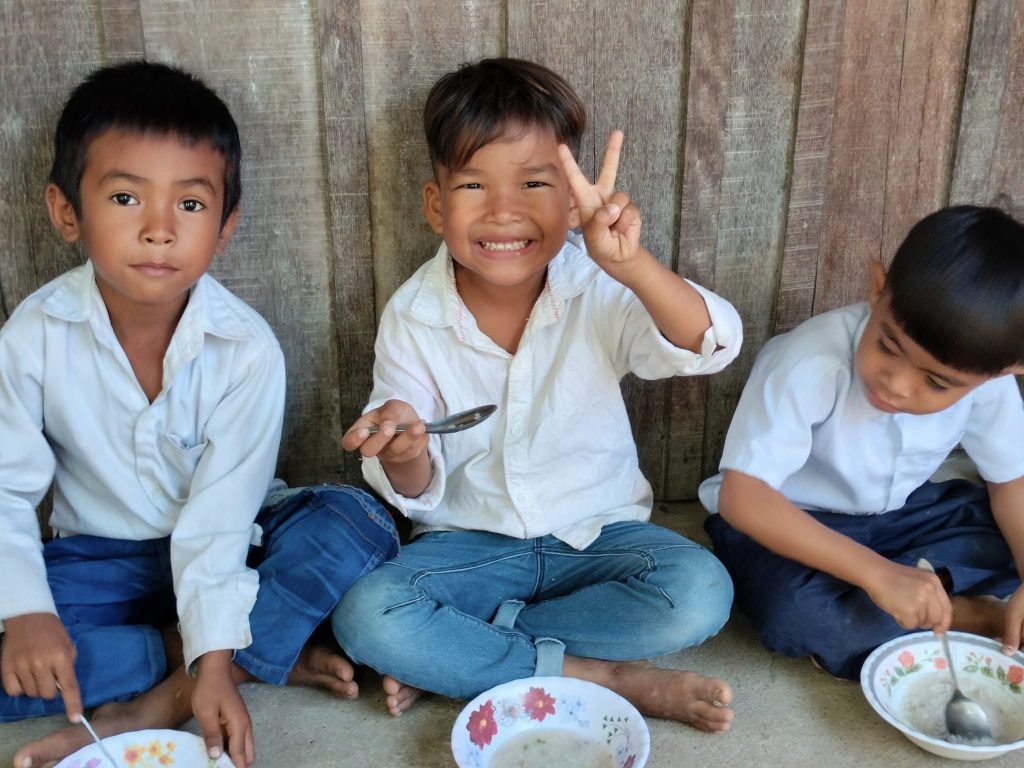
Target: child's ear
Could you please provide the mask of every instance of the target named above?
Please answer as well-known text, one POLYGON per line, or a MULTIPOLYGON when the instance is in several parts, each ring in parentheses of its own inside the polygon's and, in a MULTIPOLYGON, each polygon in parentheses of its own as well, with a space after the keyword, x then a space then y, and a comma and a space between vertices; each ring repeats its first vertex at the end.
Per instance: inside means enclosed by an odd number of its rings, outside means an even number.
POLYGON ((66 242, 75 243, 80 239, 81 234, 78 216, 73 206, 60 188, 56 184, 50 183, 45 188, 44 195, 51 222, 66 242))
POLYGON ((571 189, 569 192, 570 203, 569 216, 569 229, 577 229, 581 224, 580 216, 578 206, 573 193, 571 189))
POLYGON ((868 288, 868 302, 873 305, 881 296, 885 290, 887 271, 881 261, 873 260, 869 263, 868 288))
POLYGON ((224 253, 237 227, 239 219, 239 209, 237 205, 229 215, 221 227, 217 242, 215 249, 216 254, 221 255, 224 253))
POLYGON ((422 190, 423 208, 425 217, 429 225, 436 234, 443 234, 443 218, 440 189, 436 181, 432 180, 424 183, 422 190))

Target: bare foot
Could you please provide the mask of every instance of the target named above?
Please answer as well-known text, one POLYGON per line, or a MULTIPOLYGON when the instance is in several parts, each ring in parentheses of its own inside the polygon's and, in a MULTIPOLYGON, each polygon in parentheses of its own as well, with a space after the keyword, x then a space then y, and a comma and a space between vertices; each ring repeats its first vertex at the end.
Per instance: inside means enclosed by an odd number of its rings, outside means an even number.
POLYGON ((953 618, 951 629, 968 632, 991 638, 995 638, 1003 634, 1006 602, 992 596, 975 596, 957 595, 951 597, 953 609, 953 618))
POLYGON ((354 680, 354 667, 345 657, 323 646, 315 645, 307 645, 300 654, 288 677, 288 684, 322 688, 339 697, 352 699, 358 696, 358 685, 354 680))
POLYGON ((385 674, 382 678, 382 686, 386 695, 386 705, 390 714, 398 716, 410 708, 424 693, 421 689, 406 685, 385 674))
MULTIPOLYGON (((152 689, 127 702, 106 704, 96 709, 89 720, 101 738, 135 730, 170 728, 177 728, 192 716, 191 697, 194 681, 186 675, 184 667, 179 667, 172 675, 152 689)), ((21 747, 14 757, 14 768, 38 768, 58 761, 92 741, 83 725, 76 725, 55 732, 21 747)))
POLYGON ((625 662, 611 662, 565 656, 563 675, 590 681, 611 689, 629 701, 643 714, 686 723, 700 730, 716 733, 728 731, 736 714, 730 706, 733 696, 731 688, 726 682, 688 671, 659 668, 647 661, 625 662))

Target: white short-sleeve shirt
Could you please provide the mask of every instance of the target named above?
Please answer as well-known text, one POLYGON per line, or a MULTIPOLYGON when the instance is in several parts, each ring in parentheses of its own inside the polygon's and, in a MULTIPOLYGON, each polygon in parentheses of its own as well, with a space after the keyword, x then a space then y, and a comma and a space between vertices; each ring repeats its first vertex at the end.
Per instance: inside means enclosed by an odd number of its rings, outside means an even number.
POLYGON ((587 255, 580 236, 571 232, 565 245, 548 267, 546 283, 536 302, 516 353, 510 354, 481 332, 457 293, 451 260, 445 245, 396 292, 383 313, 377 339, 373 390, 367 411, 394 397, 410 403, 426 421, 491 402, 499 408, 488 420, 461 433, 431 437, 430 449, 435 475, 425 492, 413 500, 395 494, 377 458, 363 460, 365 480, 418 525, 415 530, 484 530, 524 539, 550 534, 582 550, 598 536, 603 525, 623 520, 648 520, 652 504, 652 488, 639 470, 637 453, 619 383, 628 371, 646 379, 716 372, 737 356, 742 338, 739 316, 729 303, 699 286, 712 320, 699 353, 676 347, 665 339, 636 295, 604 273, 587 255))
POLYGON ((247 619, 258 589, 258 575, 245 564, 257 513, 273 477, 283 420, 285 375, 283 355, 269 326, 257 313, 207 275, 194 286, 164 357, 162 392, 150 403, 113 331, 89 262, 42 287, 20 304, 0 331, 0 594, 0 619, 35 612, 55 612, 43 562, 36 507, 53 481, 54 497, 51 525, 59 536, 82 534, 141 541, 170 535, 172 568, 186 662, 210 650, 244 648, 252 642, 247 619))
MULTIPOLYGON (((824 313, 769 341, 759 353, 741 397, 727 435, 720 470, 735 470, 759 479, 780 492, 800 508, 861 515, 885 513, 903 507, 909 494, 926 482, 957 444, 961 444, 985 481, 1005 482, 1024 476, 1024 407, 1014 376, 992 378, 943 411, 925 415, 883 413, 870 405, 854 366, 855 353, 870 313, 869 304, 859 304, 824 313)), ((712 513, 717 512, 722 473, 702 482, 699 493, 702 504, 712 513)))

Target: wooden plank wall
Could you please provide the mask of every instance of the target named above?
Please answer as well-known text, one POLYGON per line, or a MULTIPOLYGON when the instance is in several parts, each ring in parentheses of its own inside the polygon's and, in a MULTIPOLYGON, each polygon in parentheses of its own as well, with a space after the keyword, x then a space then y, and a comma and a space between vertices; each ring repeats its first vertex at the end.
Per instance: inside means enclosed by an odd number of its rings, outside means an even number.
POLYGON ((819 312, 861 299, 869 259, 887 259, 914 220, 947 202, 994 203, 1024 217, 1024 0, 416 0, 217 0, 0 0, 0 322, 34 289, 81 260, 50 231, 40 196, 51 156, 50 137, 63 97, 82 76, 98 65, 143 56, 192 68, 224 96, 241 126, 244 149, 243 217, 234 243, 212 272, 267 317, 282 341, 289 367, 290 395, 280 473, 293 483, 359 478, 357 458, 340 452, 338 440, 368 395, 376 317, 390 294, 437 246, 420 213, 420 186, 430 173, 419 119, 423 99, 434 78, 464 61, 500 54, 533 58, 565 74, 591 109, 582 165, 592 171, 612 127, 623 127, 627 137, 619 183, 641 204, 646 245, 667 264, 734 301, 745 321, 746 343, 741 359, 723 374, 706 379, 624 383, 645 469, 661 499, 691 498, 700 479, 714 472, 728 422, 754 355, 767 338, 819 312))

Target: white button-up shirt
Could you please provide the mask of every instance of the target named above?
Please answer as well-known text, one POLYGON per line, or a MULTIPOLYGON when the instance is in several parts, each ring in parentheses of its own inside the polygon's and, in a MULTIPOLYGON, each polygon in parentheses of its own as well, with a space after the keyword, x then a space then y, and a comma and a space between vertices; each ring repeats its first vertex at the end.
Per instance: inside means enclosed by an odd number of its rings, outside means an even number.
POLYGON ((194 288, 163 359, 163 389, 150 404, 116 338, 89 262, 50 282, 23 302, 0 331, 0 600, 0 619, 34 612, 55 612, 43 562, 36 507, 53 481, 55 490, 51 524, 58 536, 82 534, 141 541, 170 535, 174 584, 187 664, 209 650, 244 648, 252 642, 247 619, 258 589, 258 575, 245 565, 255 517, 272 479, 281 434, 285 386, 284 358, 270 328, 257 313, 207 275, 194 288))
POLYGON ((430 449, 434 470, 432 482, 417 499, 396 495, 376 457, 362 462, 366 481, 417 524, 416 533, 426 530, 484 530, 524 539, 551 534, 580 550, 597 538, 603 525, 623 520, 648 520, 653 501, 651 487, 642 475, 619 382, 628 371, 647 379, 718 372, 737 356, 742 338, 740 319, 731 304, 697 285, 714 323, 704 335, 701 354, 675 347, 662 336, 645 308, 632 292, 605 274, 586 254, 581 237, 571 232, 565 246, 548 266, 546 283, 536 302, 516 353, 510 354, 481 332, 457 293, 451 260, 445 246, 396 292, 383 313, 376 344, 374 387, 367 411, 393 398, 409 402, 426 421, 490 402, 499 406, 494 416, 461 433, 430 437, 430 449))
MULTIPOLYGON (((885 413, 871 406, 855 369, 855 354, 871 310, 865 303, 814 316, 790 332, 771 339, 760 352, 741 397, 727 435, 720 468, 738 471, 759 479, 780 492, 800 508, 860 515, 884 513, 902 508, 911 493, 929 479, 959 442, 987 482, 1005 482, 1024 476, 1024 407, 1014 376, 992 378, 943 411, 925 415, 885 413)), ((698 495, 710 512, 717 512, 721 474, 702 482, 698 495)))

